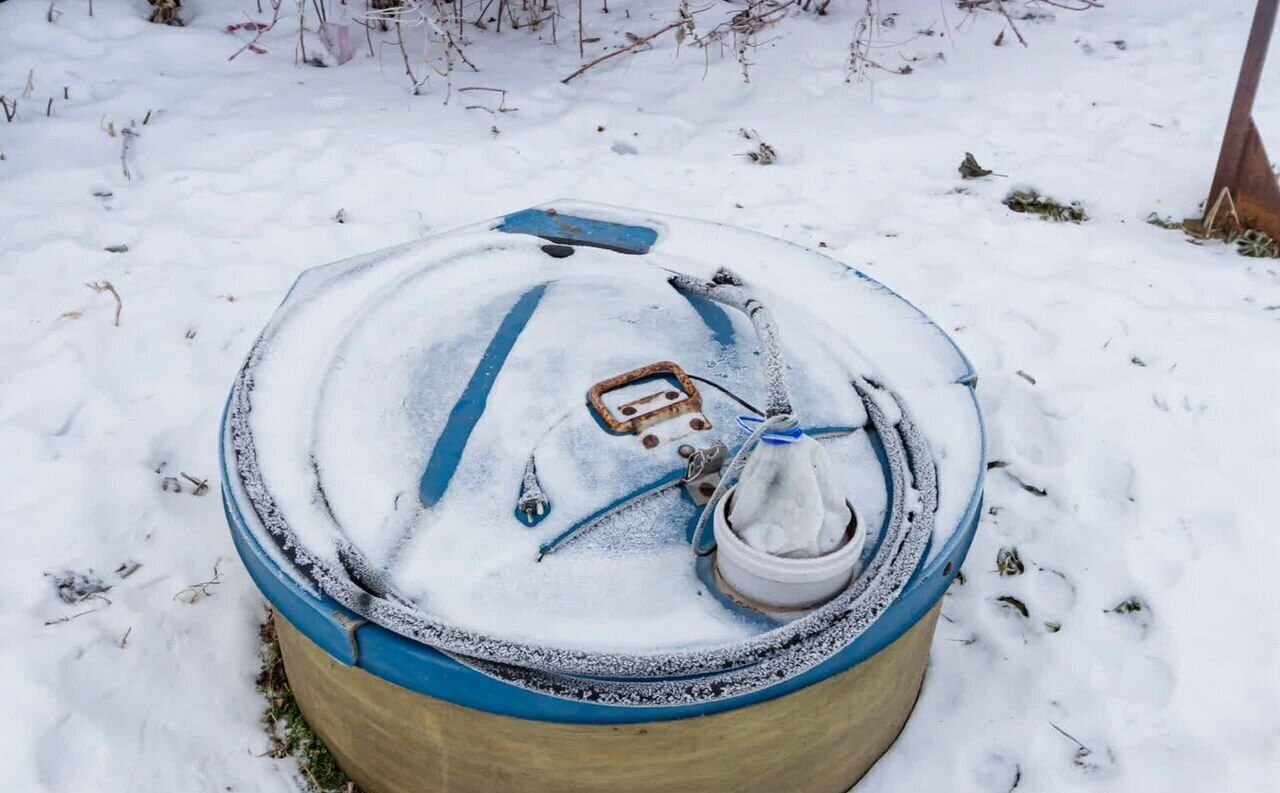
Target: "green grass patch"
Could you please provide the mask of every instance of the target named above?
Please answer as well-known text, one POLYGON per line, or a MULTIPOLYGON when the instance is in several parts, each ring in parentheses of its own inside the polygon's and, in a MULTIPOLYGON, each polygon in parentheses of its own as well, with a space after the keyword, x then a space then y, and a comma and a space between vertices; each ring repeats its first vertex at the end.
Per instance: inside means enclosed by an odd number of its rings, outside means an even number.
POLYGON ((1146 217, 1146 223, 1167 230, 1184 230, 1183 222, 1174 220, 1172 217, 1161 217, 1157 212, 1153 211, 1146 217))
POLYGON ((1234 239, 1239 254, 1246 257, 1265 258, 1280 258, 1280 245, 1262 230, 1258 229, 1246 229, 1234 239))
POLYGON ((1051 198, 1040 194, 1034 190, 1014 190, 1007 195, 1002 203, 1014 212, 1037 215, 1043 220, 1058 222, 1071 222, 1078 223, 1089 220, 1080 201, 1073 201, 1065 205, 1051 198))
POLYGON ((288 681, 275 624, 273 614, 260 626, 261 654, 261 668, 256 682, 258 690, 266 702, 262 721, 271 744, 269 756, 279 759, 291 757, 296 760, 303 780, 311 793, 360 793, 359 789, 339 767, 333 755, 305 721, 288 681))

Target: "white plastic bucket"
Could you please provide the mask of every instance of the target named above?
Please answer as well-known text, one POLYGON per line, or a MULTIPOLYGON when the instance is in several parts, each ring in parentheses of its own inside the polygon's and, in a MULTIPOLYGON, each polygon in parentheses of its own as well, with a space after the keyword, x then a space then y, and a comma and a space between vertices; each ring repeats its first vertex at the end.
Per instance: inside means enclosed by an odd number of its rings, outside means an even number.
POLYGON ((721 577, 735 592, 748 600, 771 608, 792 609, 816 606, 836 595, 846 587, 853 576, 868 534, 863 523, 852 504, 848 505, 852 516, 853 534, 836 550, 822 556, 809 558, 792 558, 775 556, 749 546, 730 526, 725 514, 737 485, 717 502, 714 517, 714 530, 717 543, 716 566, 721 577))

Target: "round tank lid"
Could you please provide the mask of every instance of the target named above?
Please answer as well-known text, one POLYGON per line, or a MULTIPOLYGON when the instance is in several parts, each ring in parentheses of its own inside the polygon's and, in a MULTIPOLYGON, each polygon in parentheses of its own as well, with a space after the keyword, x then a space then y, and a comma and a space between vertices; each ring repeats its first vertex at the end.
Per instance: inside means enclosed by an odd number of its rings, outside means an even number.
MULTIPOLYGON (((698 221, 565 201, 304 272, 272 318, 250 356, 228 421, 232 491, 264 548, 272 549, 272 526, 282 523, 313 556, 347 572, 364 590, 411 606, 452 627, 504 639, 593 651, 663 651, 740 641, 777 626, 777 616, 758 614, 726 597, 707 570, 690 562, 689 534, 721 464, 748 437, 739 420, 760 416, 766 399, 759 344, 748 316, 671 287, 672 272, 706 278, 726 264, 742 275, 769 306, 778 327, 793 402, 803 430, 824 444, 868 527, 868 558, 893 495, 877 439, 851 377, 883 382, 908 400, 937 460, 939 503, 927 566, 972 507, 982 475, 982 430, 972 391, 973 369, 945 334, 909 303, 865 275, 822 255, 754 232, 698 221)), ((274 550, 282 569, 299 574, 283 552, 274 550)))

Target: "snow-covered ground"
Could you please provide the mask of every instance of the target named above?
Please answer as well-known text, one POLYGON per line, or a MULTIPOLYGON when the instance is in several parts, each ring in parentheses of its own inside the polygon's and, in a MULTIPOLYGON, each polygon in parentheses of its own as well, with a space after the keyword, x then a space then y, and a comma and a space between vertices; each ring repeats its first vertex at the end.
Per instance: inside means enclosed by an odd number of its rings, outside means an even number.
MULTIPOLYGON (((1264 791, 1280 777, 1280 544, 1274 518, 1280 508, 1280 261, 1247 259, 1142 222, 1150 214, 1189 217, 1206 194, 1251 12, 1248 1, 1121 3, 1081 13, 1032 4, 1052 18, 1017 23, 1030 46, 1019 46, 997 13, 959 11, 952 0, 882 0, 876 58, 914 70, 846 84, 845 56, 862 1, 836 0, 827 16, 792 18, 756 53, 749 85, 733 60, 664 38, 652 50, 612 59, 565 86, 557 81, 580 65, 569 6, 557 32, 473 31, 467 53, 481 71, 432 79, 413 97, 397 49, 377 46, 335 69, 295 65, 296 17, 229 61, 252 35, 226 26, 270 18, 251 0, 188 0, 186 29, 147 24, 143 0, 68 0, 0 2, 0 94, 19 100, 15 119, 0 123, 0 510, 0 784, 8 791, 293 791, 292 765, 267 758, 254 679, 263 602, 235 557, 215 490, 198 495, 188 479, 215 479, 218 412, 248 346, 299 271, 315 265, 565 196, 735 223, 829 251, 896 289, 949 328, 978 368, 993 461, 985 515, 966 567, 947 599, 921 703, 901 738, 859 791, 1264 791), (1085 203, 1088 223, 1052 224, 1009 212, 999 201, 1016 184, 1085 203), (46 573, 91 570, 113 586, 104 600, 64 605, 46 573), (778 152, 776 165, 753 164, 739 129, 753 129, 778 152), (1005 177, 963 182, 955 169, 966 151, 1005 177), (1017 548, 1025 572, 998 575, 1000 549, 1017 548), (109 280, 124 304, 115 327, 113 296, 84 286, 109 280), (128 126, 133 127, 126 179, 120 157, 128 126), (185 587, 216 578, 206 598, 185 587), (142 565, 125 579, 114 571, 128 560, 142 565), (1142 610, 1114 609, 1136 597, 1142 610)), ((674 4, 619 1, 585 10, 589 58, 674 20, 674 4)), ((1280 151, 1280 57, 1269 67, 1255 116, 1280 151)), ((697 16, 704 30, 737 8, 719 3, 697 16)))

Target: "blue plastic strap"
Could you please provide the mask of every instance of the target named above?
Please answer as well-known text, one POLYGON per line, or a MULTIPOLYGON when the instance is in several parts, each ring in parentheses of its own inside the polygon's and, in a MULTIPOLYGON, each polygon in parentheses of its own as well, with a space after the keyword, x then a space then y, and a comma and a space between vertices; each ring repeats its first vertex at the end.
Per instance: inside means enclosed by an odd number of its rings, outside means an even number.
MULTIPOLYGON (((770 445, 780 445, 798 442, 806 433, 798 426, 790 430, 767 432, 761 435, 761 441, 770 445)), ((759 426, 765 419, 753 416, 737 416, 737 423, 745 431, 750 434, 754 434, 759 426)))

